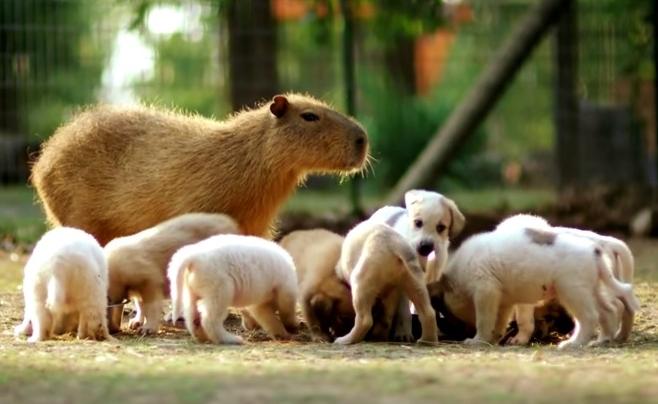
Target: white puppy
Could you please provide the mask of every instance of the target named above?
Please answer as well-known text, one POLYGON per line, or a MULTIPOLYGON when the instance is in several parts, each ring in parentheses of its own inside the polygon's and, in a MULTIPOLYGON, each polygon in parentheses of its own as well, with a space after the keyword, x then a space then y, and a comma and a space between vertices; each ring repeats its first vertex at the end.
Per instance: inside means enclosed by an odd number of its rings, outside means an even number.
MULTIPOLYGON (((417 253, 418 258, 425 271, 425 283, 437 281, 447 262, 450 240, 460 233, 464 226, 466 220, 455 203, 450 199, 438 193, 424 190, 410 190, 405 195, 405 208, 392 206, 386 206, 377 210, 368 220, 372 222, 388 224, 401 234, 417 253)), ((393 337, 397 340, 407 341, 412 339, 411 318, 408 299, 402 297, 398 305, 393 337)))
POLYGON ((458 249, 441 279, 444 303, 451 313, 467 323, 476 324, 477 334, 465 343, 497 343, 508 323, 513 306, 519 304, 533 304, 554 295, 575 319, 576 328, 571 338, 561 343, 559 347, 580 346, 590 342, 600 321, 603 334, 610 335, 613 326, 603 314, 613 309, 604 295, 603 288, 604 284, 621 301, 628 311, 636 311, 640 307, 632 291, 632 286, 618 281, 612 276, 610 255, 601 246, 587 238, 536 226, 512 226, 508 223, 491 232, 471 237, 458 249))
POLYGON ((15 335, 26 335, 32 327, 32 334, 28 340, 30 342, 44 341, 52 336, 55 325, 63 322, 66 316, 72 315, 77 317, 78 337, 82 339, 89 338, 99 340, 109 339, 106 316, 107 304, 107 264, 101 247, 94 237, 81 230, 65 227, 60 227, 47 232, 36 245, 24 271, 23 289, 25 304, 25 313, 23 323, 15 328, 15 335))
POLYGON ((168 268, 168 277, 171 283, 172 311, 177 312, 182 300, 186 325, 190 333, 201 342, 209 340, 214 343, 235 344, 243 343, 241 338, 228 332, 223 324, 228 314, 228 307, 244 307, 255 321, 273 338, 288 338, 288 332, 296 328, 295 306, 297 295, 297 281, 293 260, 287 252, 274 242, 251 236, 219 235, 182 248, 174 254, 168 268))
POLYGON ((393 316, 398 305, 401 290, 414 303, 417 309, 422 328, 422 335, 420 341, 432 343, 437 341, 438 333, 435 314, 430 302, 428 291, 423 281, 424 273, 416 254, 409 243, 390 226, 368 220, 359 224, 348 233, 343 243, 339 263, 336 270, 339 277, 351 285, 353 304, 356 314, 354 327, 348 334, 336 339, 333 343, 342 344, 350 344, 362 341, 373 324, 372 309, 377 299, 381 300, 383 308, 382 319, 375 325, 378 329, 373 329, 373 338, 378 339, 387 339, 390 330, 393 316))
MULTIPOLYGON (((531 215, 522 214, 510 217, 499 224, 497 229, 520 227, 524 226, 541 229, 549 229, 556 232, 569 234, 574 236, 583 237, 597 243, 613 257, 612 267, 615 278, 626 283, 632 283, 634 274, 634 260, 631 250, 624 242, 616 238, 602 235, 589 231, 566 227, 551 227, 545 219, 531 215)), ((611 301, 610 302, 616 309, 612 312, 602 313, 608 317, 607 321, 611 323, 617 332, 613 337, 616 342, 625 342, 630 335, 634 320, 634 313, 626 309, 622 302, 614 297, 614 293, 607 293, 611 301)), ((509 341, 513 344, 527 344, 534 331, 534 305, 518 305, 515 309, 515 317, 518 327, 518 333, 509 341)), ((601 333, 599 337, 599 343, 606 342, 612 337, 601 333)))
MULTIPOLYGON (((175 217, 136 234, 115 239, 104 247, 109 267, 109 304, 116 304, 128 297, 132 297, 137 313, 129 322, 130 329, 141 329, 142 334, 151 334, 157 332, 159 328, 163 309, 163 301, 169 294, 166 278, 167 265, 175 252, 182 247, 202 240, 214 235, 228 233, 239 233, 239 227, 233 219, 224 214, 190 213, 175 217)), ((121 325, 110 323, 111 332, 119 331, 121 325)), ((181 313, 174 312, 171 317, 175 321, 181 317, 181 313)))

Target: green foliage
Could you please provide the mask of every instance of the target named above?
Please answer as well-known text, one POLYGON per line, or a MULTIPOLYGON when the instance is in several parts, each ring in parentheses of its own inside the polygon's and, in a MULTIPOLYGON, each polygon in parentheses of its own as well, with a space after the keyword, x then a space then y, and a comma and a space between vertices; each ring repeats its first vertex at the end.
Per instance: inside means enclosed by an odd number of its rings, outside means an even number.
POLYGON ((29 100, 21 124, 24 131, 35 138, 43 138, 51 134, 65 116, 74 108, 94 101, 100 81, 103 68, 110 45, 109 41, 105 43, 93 33, 98 20, 109 17, 107 10, 102 10, 95 2, 83 1, 60 1, 54 0, 28 1, 7 0, 5 12, 0 12, 0 25, 5 26, 16 22, 5 18, 15 19, 23 24, 21 30, 14 39, 9 51, 16 60, 23 60, 22 67, 14 70, 18 91, 18 100, 29 100))

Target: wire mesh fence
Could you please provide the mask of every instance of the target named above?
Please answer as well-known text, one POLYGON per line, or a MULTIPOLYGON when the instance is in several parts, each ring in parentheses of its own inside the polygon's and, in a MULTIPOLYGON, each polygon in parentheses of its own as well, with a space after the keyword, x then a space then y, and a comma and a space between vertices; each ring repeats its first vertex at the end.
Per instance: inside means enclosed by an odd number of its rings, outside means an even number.
MULTIPOLYGON (((33 150, 81 106, 97 102, 128 103, 143 102, 179 108, 221 118, 232 111, 284 91, 306 91, 344 110, 346 94, 342 13, 338 1, 272 0, 187 0, 183 1, 67 0, 3 0, 0 5, 0 171, 3 181, 24 181, 27 175, 25 150, 33 150)), ((367 127, 372 137, 377 176, 369 180, 378 188, 388 188, 408 166, 469 89, 488 61, 533 2, 524 0, 419 1, 354 1, 356 96, 356 115, 367 127)), ((623 143, 629 151, 623 159, 638 162, 655 151, 655 128, 651 26, 646 21, 649 6, 635 1, 583 0, 577 2, 577 35, 576 94, 586 113, 584 128, 602 128, 592 123, 613 112, 623 115, 618 132, 596 140, 608 144, 623 143)), ((556 101, 554 34, 547 36, 529 58, 492 113, 483 122, 440 181, 443 187, 507 183, 554 184, 555 177, 556 101)), ((622 179, 647 177, 648 167, 629 167, 622 179)), ((592 159, 597 148, 586 141, 576 158, 592 159)), ((582 170, 586 178, 600 171, 600 164, 582 170)))

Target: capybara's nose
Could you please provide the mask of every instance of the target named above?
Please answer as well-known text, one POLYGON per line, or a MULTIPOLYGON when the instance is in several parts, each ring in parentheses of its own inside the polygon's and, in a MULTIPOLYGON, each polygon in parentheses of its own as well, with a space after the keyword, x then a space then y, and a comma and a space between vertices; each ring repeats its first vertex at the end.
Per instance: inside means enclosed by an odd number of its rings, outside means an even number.
POLYGON ((357 148, 362 149, 364 146, 365 148, 366 140, 365 136, 360 136, 358 137, 357 138, 355 142, 357 147, 357 148))
POLYGON ((418 246, 417 251, 421 256, 426 257, 434 250, 434 246, 433 242, 424 240, 423 242, 422 240, 418 246))

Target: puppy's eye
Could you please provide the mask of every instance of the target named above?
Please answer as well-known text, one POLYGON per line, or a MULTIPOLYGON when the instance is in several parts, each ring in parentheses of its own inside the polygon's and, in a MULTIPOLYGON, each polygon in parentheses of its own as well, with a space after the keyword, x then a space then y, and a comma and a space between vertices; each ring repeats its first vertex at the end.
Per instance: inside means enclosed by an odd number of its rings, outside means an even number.
POLYGON ((418 219, 417 218, 414 222, 414 223, 416 227, 417 228, 421 228, 423 225, 423 221, 418 219))
POLYGON ((319 116, 313 113, 309 112, 304 112, 306 113, 302 113, 301 116, 305 121, 309 121, 309 122, 313 121, 317 121, 320 119, 319 116))
POLYGON ((447 227, 443 224, 439 223, 436 228, 437 232, 437 233, 441 234, 442 233, 446 230, 447 227))

